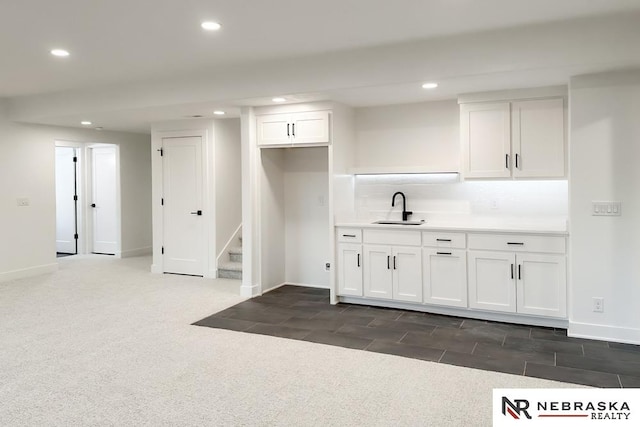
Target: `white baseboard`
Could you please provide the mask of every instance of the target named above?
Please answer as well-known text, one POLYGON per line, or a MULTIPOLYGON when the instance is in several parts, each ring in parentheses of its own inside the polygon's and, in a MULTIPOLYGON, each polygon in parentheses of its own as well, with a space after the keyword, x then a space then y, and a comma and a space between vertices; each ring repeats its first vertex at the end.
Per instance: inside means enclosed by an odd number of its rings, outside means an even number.
POLYGON ((120 255, 121 258, 127 258, 132 257, 143 256, 152 254, 152 248, 153 247, 149 246, 145 247, 127 250, 121 252, 120 255))
POLYGON ((214 279, 218 277, 218 270, 216 269, 212 269, 214 270, 209 270, 207 273, 206 271, 203 277, 206 278, 214 278, 214 279))
POLYGON ((280 284, 279 284, 267 289, 263 290, 261 294, 265 295, 264 294, 279 288, 288 284, 289 283, 284 282, 280 284))
POLYGON ((640 344, 640 329, 620 327, 605 325, 592 324, 575 322, 569 322, 568 336, 573 337, 609 341, 632 344, 640 344))
POLYGON ((0 282, 2 282, 29 277, 31 277, 54 272, 58 270, 58 263, 51 263, 53 264, 48 264, 17 270, 5 272, 0 272, 0 282))
POLYGON ((162 267, 156 264, 152 264, 151 267, 151 273, 159 274, 163 274, 163 270, 162 267))
POLYGON ((240 289, 240 295, 243 297, 251 298, 260 294, 260 289, 258 285, 246 285, 243 283, 240 289))
POLYGON ((299 283, 293 282, 286 282, 279 286, 288 285, 313 288, 324 289, 330 289, 329 286, 325 286, 312 284, 299 283))

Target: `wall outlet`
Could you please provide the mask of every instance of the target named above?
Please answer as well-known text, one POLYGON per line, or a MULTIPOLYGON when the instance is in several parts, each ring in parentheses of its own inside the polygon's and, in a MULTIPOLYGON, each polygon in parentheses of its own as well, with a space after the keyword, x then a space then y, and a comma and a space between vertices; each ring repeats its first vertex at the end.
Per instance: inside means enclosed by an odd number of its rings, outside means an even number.
POLYGON ((326 262, 328 263, 325 263, 325 271, 330 271, 330 263, 326 262))
POLYGON ((499 200, 494 199, 493 198, 490 202, 490 208, 495 210, 496 208, 497 210, 499 206, 498 201, 499 200))
POLYGON ((593 300, 593 311, 601 313, 604 312, 604 298, 600 297, 594 297, 593 300))
POLYGON ((30 204, 30 202, 28 198, 17 198, 16 200, 17 202, 17 206, 23 207, 31 205, 30 204))

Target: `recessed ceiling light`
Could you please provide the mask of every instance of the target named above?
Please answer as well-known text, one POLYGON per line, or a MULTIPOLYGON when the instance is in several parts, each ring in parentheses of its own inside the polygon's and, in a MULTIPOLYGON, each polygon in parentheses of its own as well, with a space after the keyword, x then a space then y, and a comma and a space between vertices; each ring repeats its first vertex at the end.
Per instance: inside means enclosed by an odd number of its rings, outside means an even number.
POLYGON ((90 121, 81 121, 81 125, 87 126, 92 125, 92 122, 90 121))
POLYGON ((69 56, 69 52, 67 50, 61 49, 53 49, 49 52, 53 55, 59 57, 65 57, 69 56))
POLYGON ((221 24, 217 22, 210 21, 206 21, 201 23, 201 27, 205 30, 210 31, 216 31, 221 29, 221 24))
POLYGON ((272 101, 275 102, 285 102, 286 100, 285 98, 281 97, 276 97, 272 98, 272 101))
POLYGON ((99 131, 103 130, 103 127, 95 127, 95 130, 99 131))
POLYGON ((215 115, 225 115, 225 111, 217 110, 212 113, 215 115))
POLYGON ((429 83, 424 83, 422 86, 423 89, 433 89, 438 87, 438 84, 436 83, 431 82, 429 83))

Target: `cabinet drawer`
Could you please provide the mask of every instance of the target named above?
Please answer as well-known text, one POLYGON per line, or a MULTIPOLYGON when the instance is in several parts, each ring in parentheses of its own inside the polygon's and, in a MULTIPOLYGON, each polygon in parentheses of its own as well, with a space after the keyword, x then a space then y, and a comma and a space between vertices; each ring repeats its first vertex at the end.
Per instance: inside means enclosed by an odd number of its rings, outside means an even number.
POLYGON ((362 243, 362 230, 355 228, 337 228, 337 238, 338 242, 345 242, 362 243))
POLYGON ((363 239, 364 243, 383 244, 417 246, 421 246, 421 235, 419 231, 408 231, 386 230, 377 230, 365 229, 363 233, 363 239))
POLYGON ((422 232, 422 238, 423 246, 447 248, 466 248, 466 235, 463 233, 437 232, 422 232))
POLYGON ((510 234, 474 234, 470 233, 468 236, 468 243, 469 249, 494 250, 502 251, 527 252, 566 253, 566 238, 558 236, 543 236, 510 234))

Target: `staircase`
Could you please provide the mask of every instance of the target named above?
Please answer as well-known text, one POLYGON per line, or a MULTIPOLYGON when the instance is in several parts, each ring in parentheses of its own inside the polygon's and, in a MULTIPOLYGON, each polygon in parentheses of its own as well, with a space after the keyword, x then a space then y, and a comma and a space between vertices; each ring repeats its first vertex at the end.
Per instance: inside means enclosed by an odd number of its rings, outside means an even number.
POLYGON ((228 261, 221 261, 218 266, 218 278, 236 279, 241 280, 242 278, 242 238, 240 235, 238 246, 230 247, 227 251, 228 261))

